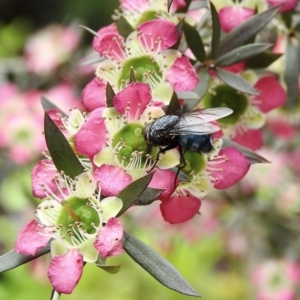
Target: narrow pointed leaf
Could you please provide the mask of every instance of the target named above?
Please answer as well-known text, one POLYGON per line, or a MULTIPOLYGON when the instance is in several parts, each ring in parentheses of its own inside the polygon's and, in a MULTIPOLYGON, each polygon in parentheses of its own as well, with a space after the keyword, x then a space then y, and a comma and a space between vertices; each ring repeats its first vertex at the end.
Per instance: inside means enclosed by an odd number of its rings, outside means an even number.
POLYGON ((79 64, 82 66, 94 64, 97 64, 101 62, 107 58, 99 56, 99 54, 97 54, 92 56, 88 58, 87 58, 81 63, 79 64))
POLYGON ((173 49, 177 50, 180 44, 181 39, 183 30, 184 19, 182 19, 176 24, 176 28, 178 35, 178 41, 169 49, 173 49))
POLYGON ((200 297, 190 284, 186 281, 175 267, 167 261, 158 253, 148 246, 141 241, 125 232, 124 231, 123 245, 124 249, 129 256, 152 276, 162 284, 167 287, 180 293, 187 295, 193 296, 200 297))
POLYGON ((237 143, 232 141, 225 138, 223 138, 223 144, 222 148, 233 147, 234 147, 242 153, 248 160, 251 164, 260 163, 270 163, 268 160, 263 157, 252 150, 241 145, 237 143))
POLYGON ((211 58, 215 58, 217 54, 219 46, 220 40, 220 36, 221 30, 219 18, 218 14, 215 7, 211 1, 210 3, 211 12, 212 22, 212 33, 211 48, 211 52, 210 56, 211 58))
POLYGON ((49 252, 50 252, 50 241, 47 246, 44 248, 40 250, 34 255, 27 255, 21 254, 13 250, 1 256, 0 257, 0 273, 7 271, 29 262, 49 252))
POLYGON ((118 273, 121 267, 121 265, 109 266, 104 266, 98 265, 96 266, 110 274, 114 274, 118 273))
POLYGON ((300 73, 299 67, 300 63, 299 54, 299 43, 292 43, 295 41, 289 41, 287 45, 286 54, 286 63, 284 75, 284 79, 286 83, 287 87, 287 104, 286 102, 287 107, 292 108, 296 103, 296 102, 298 95, 298 87, 299 71, 300 73))
POLYGON ((198 73, 199 83, 197 87, 196 87, 194 91, 198 94, 199 98, 202 99, 207 92, 210 84, 210 75, 207 69, 203 69, 198 73))
POLYGON ((172 4, 173 0, 168 0, 167 3, 167 10, 169 13, 170 9, 170 8, 172 4))
POLYGON ((113 103, 113 99, 115 95, 115 93, 112 87, 109 82, 107 82, 106 89, 106 99, 107 107, 114 107, 113 103))
POLYGON ((84 171, 84 169, 80 162, 78 158, 73 151, 69 143, 63 134, 49 116, 45 112, 44 121, 44 126, 45 138, 48 150, 50 154, 54 164, 58 171, 60 172, 64 171, 64 173, 72 178, 74 178, 80 174, 84 171))
POLYGON ((266 52, 260 54, 254 57, 247 60, 246 63, 245 68, 254 69, 260 68, 262 69, 266 68, 282 56, 282 54, 274 53, 270 51, 266 51, 266 52))
POLYGON ((118 32, 122 37, 127 38, 131 32, 132 33, 134 30, 134 29, 126 19, 122 16, 116 21, 116 24, 118 32))
POLYGON ((231 31, 221 40, 219 49, 218 53, 218 57, 219 57, 245 44, 266 26, 272 19, 276 15, 280 8, 280 6, 275 6, 268 10, 254 16, 245 21, 240 25, 235 28, 231 31))
POLYGON ((185 36, 187 44, 190 49, 198 61, 203 62, 205 62, 204 61, 206 57, 204 46, 202 40, 202 39, 199 33, 194 27, 190 25, 186 22, 184 22, 183 29, 185 36))
POLYGON ((239 91, 243 92, 247 94, 255 95, 259 95, 259 93, 246 81, 241 77, 231 72, 218 68, 216 68, 216 73, 219 78, 225 83, 239 91))
POLYGON ((263 43, 257 43, 255 44, 251 44, 242 46, 227 53, 220 57, 216 60, 215 64, 220 67, 229 66, 239 62, 244 61, 261 53, 265 51, 271 47, 272 46, 271 44, 263 43))
POLYGON ((80 27, 91 33, 93 35, 97 37, 98 37, 98 33, 91 29, 83 25, 79 25, 79 27, 80 27))
POLYGON ((166 111, 166 114, 172 114, 178 111, 181 111, 181 106, 179 102, 179 100, 175 91, 173 91, 172 97, 166 111))
POLYGON ((50 300, 58 300, 60 297, 62 295, 53 289, 52 290, 50 300))
POLYGON ((152 178, 154 173, 152 172, 143 177, 138 179, 134 181, 124 189, 116 196, 121 199, 123 203, 123 206, 119 213, 118 213, 116 217, 118 217, 123 214, 126 210, 134 204, 137 199, 141 196, 148 186, 152 178))
POLYGON ((41 103, 44 110, 45 111, 51 110, 53 109, 59 111, 60 113, 63 117, 67 117, 67 114, 65 113, 53 103, 49 100, 46 98, 42 96, 41 99, 41 103))
POLYGON ((147 187, 140 197, 136 200, 134 204, 137 205, 148 205, 155 201, 159 196, 163 193, 164 189, 160 189, 152 188, 147 187))

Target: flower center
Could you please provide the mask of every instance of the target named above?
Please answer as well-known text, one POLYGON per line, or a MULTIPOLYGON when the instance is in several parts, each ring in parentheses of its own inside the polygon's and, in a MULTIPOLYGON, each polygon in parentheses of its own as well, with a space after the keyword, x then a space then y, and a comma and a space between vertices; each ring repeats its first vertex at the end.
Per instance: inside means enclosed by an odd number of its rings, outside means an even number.
POLYGON ((134 71, 135 78, 137 82, 147 82, 147 80, 149 76, 149 74, 153 74, 160 79, 162 78, 162 74, 158 65, 153 59, 152 57, 148 55, 144 55, 144 56, 137 57, 130 59, 126 60, 124 63, 118 84, 120 88, 121 87, 123 82, 127 82, 129 79, 129 75, 131 71, 132 68, 134 71))
POLYGON ((155 158, 158 150, 157 147, 152 147, 146 143, 143 133, 143 126, 138 123, 131 123, 126 125, 118 132, 114 135, 112 144, 114 151, 114 153, 118 160, 124 167, 131 168, 149 168, 152 161, 151 157, 155 158))
POLYGON ((182 170, 191 181, 194 177, 194 176, 199 174, 205 170, 206 165, 206 161, 204 156, 200 153, 190 151, 186 151, 184 154, 186 165, 182 170))
POLYGON ((206 108, 219 107, 227 107, 232 109, 233 113, 226 117, 219 119, 218 123, 223 126, 230 125, 234 125, 239 122, 241 115, 243 115, 249 106, 249 101, 247 97, 243 94, 238 93, 236 90, 228 86, 221 85, 217 87, 216 86, 214 94, 208 93, 205 97, 203 102, 206 108))
POLYGON ((60 229, 60 233, 61 237, 71 244, 80 244, 86 240, 85 234, 94 234, 97 232, 97 228, 101 225, 100 222, 99 211, 92 207, 89 200, 84 199, 72 196, 66 200, 62 202, 62 207, 58 216, 56 224, 60 229))

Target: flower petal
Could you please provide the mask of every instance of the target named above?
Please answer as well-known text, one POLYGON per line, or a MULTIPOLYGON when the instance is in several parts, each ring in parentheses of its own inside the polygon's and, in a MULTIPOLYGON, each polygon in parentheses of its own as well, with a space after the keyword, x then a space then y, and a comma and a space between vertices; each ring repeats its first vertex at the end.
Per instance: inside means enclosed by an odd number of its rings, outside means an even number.
POLYGON ((32 188, 32 192, 33 196, 42 199, 46 197, 47 196, 45 192, 45 187, 49 190, 53 192, 57 192, 57 186, 54 179, 58 174, 58 173, 54 166, 52 161, 47 159, 45 159, 38 162, 33 169, 31 173, 32 188))
POLYGON ((250 167, 250 164, 246 157, 234 147, 229 147, 224 149, 219 152, 219 157, 223 159, 217 164, 217 160, 211 163, 208 163, 209 168, 211 166, 213 167, 210 170, 211 176, 216 180, 213 182, 215 189, 225 189, 233 185, 246 175, 250 167), (224 156, 224 158, 221 157, 224 156))
MULTIPOLYGON (((159 200, 165 201, 166 200, 172 195, 176 188, 176 185, 174 185, 176 174, 173 172, 168 170, 164 170, 156 169, 156 170, 148 187, 160 189, 164 189, 163 193, 159 196, 159 200)), ((178 179, 176 179, 176 183, 178 183, 178 179)))
POLYGON ((94 174, 94 178, 98 181, 100 182, 101 188, 101 194, 105 196, 114 196, 116 195, 129 184, 131 183, 132 179, 130 175, 124 172, 125 171, 121 168, 110 165, 105 164, 95 170, 94 174))
POLYGON ((82 255, 77 252, 77 250, 69 250, 66 254, 59 256, 55 256, 52 260, 48 272, 48 276, 51 283, 54 289, 59 293, 71 294, 81 277, 83 269, 83 259, 82 255))
POLYGON ((138 120, 144 111, 151 99, 151 94, 150 87, 144 83, 139 83, 133 82, 130 84, 113 98, 113 102, 114 106, 120 114, 124 115, 128 115, 127 109, 129 111, 129 118, 132 120, 138 120))
POLYGON ((161 19, 157 19, 145 22, 138 26, 138 31, 140 38, 141 42, 146 49, 153 51, 159 50, 159 51, 167 49, 175 45, 178 40, 178 33, 176 27, 174 23, 170 21, 161 19))
POLYGON ((169 200, 162 202, 160 206, 161 212, 164 220, 172 224, 177 224, 185 222, 192 218, 192 217, 198 213, 201 206, 201 202, 198 198, 191 195, 187 196, 183 196, 173 195, 169 200))
POLYGON ((228 7, 228 6, 221 8, 219 12, 220 24, 222 28, 225 32, 228 32, 239 25, 245 21, 253 15, 254 15, 254 9, 242 7, 238 5, 236 6, 228 7))
POLYGON ((102 213, 102 222, 106 223, 109 219, 116 216, 117 214, 121 209, 123 205, 123 204, 122 200, 116 197, 107 197, 100 201, 100 207, 103 212, 102 213))
POLYGON ((262 112, 266 113, 273 109, 284 105, 286 101, 286 93, 285 91, 277 79, 273 76, 266 76, 259 79, 254 86, 254 88, 260 92, 259 96, 252 97, 252 100, 257 100, 262 103, 257 105, 262 112))
POLYGON ((95 77, 91 82, 86 85, 82 92, 81 100, 84 107, 88 112, 95 110, 96 108, 105 107, 106 105, 106 84, 97 77, 95 77))
POLYGON ((176 59, 174 63, 168 71, 166 75, 167 80, 170 82, 174 90, 178 92, 187 91, 193 90, 197 85, 199 81, 199 80, 194 68, 186 57, 180 57, 176 59))
POLYGON ((101 256, 105 258, 111 256, 116 256, 122 253, 123 251, 123 229, 121 224, 119 220, 115 218, 110 218, 106 224, 106 225, 101 228, 98 236, 94 244, 95 247, 98 251, 101 256))
POLYGON ((106 143, 106 136, 105 129, 106 129, 104 121, 102 117, 103 108, 99 108, 92 111, 89 115, 87 121, 83 125, 76 135, 74 139, 76 148, 78 152, 89 157, 92 157, 99 152, 106 143))
POLYGON ((256 150, 260 149, 263 145, 263 138, 261 130, 255 129, 250 129, 245 132, 241 133, 238 130, 236 134, 236 135, 233 139, 233 141, 248 148, 252 150, 256 150))
POLYGON ((19 234, 14 248, 17 252, 27 255, 35 255, 37 251, 45 247, 49 241, 51 237, 43 235, 39 233, 44 231, 42 227, 37 225, 37 222, 34 220, 32 220, 26 224, 22 229, 19 234))

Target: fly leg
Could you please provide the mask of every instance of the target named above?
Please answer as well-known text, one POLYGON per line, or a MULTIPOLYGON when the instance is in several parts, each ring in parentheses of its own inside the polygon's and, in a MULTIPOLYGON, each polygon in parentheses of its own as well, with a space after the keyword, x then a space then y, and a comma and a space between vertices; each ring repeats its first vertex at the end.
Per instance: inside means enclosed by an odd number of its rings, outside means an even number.
POLYGON ((182 147, 179 145, 178 145, 180 157, 180 164, 177 170, 176 175, 174 182, 174 187, 176 187, 176 182, 180 171, 186 166, 186 162, 184 156, 184 154, 185 150, 183 153, 182 147))
POLYGON ((154 163, 150 170, 147 172, 149 173, 153 171, 153 170, 156 166, 159 160, 160 154, 165 154, 165 152, 169 150, 173 149, 178 145, 170 145, 164 148, 159 148, 159 150, 156 156, 156 158, 154 163))

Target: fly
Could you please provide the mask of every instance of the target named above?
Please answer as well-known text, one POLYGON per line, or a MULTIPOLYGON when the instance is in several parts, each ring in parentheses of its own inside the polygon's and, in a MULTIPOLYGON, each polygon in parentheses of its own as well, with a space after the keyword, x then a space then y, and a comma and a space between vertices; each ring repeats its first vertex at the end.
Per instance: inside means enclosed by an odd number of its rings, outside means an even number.
POLYGON ((164 115, 146 126, 144 133, 147 142, 151 145, 161 147, 157 155, 154 165, 151 169, 151 172, 159 160, 159 156, 167 151, 176 147, 179 147, 180 160, 181 166, 177 173, 178 174, 180 169, 184 168, 186 164, 185 162, 183 149, 200 153, 208 153, 213 150, 212 138, 212 134, 220 130, 220 127, 211 123, 210 122, 230 115, 233 111, 228 108, 218 107, 220 108, 212 108, 200 110, 196 110, 186 113, 180 113, 169 115, 164 115))

